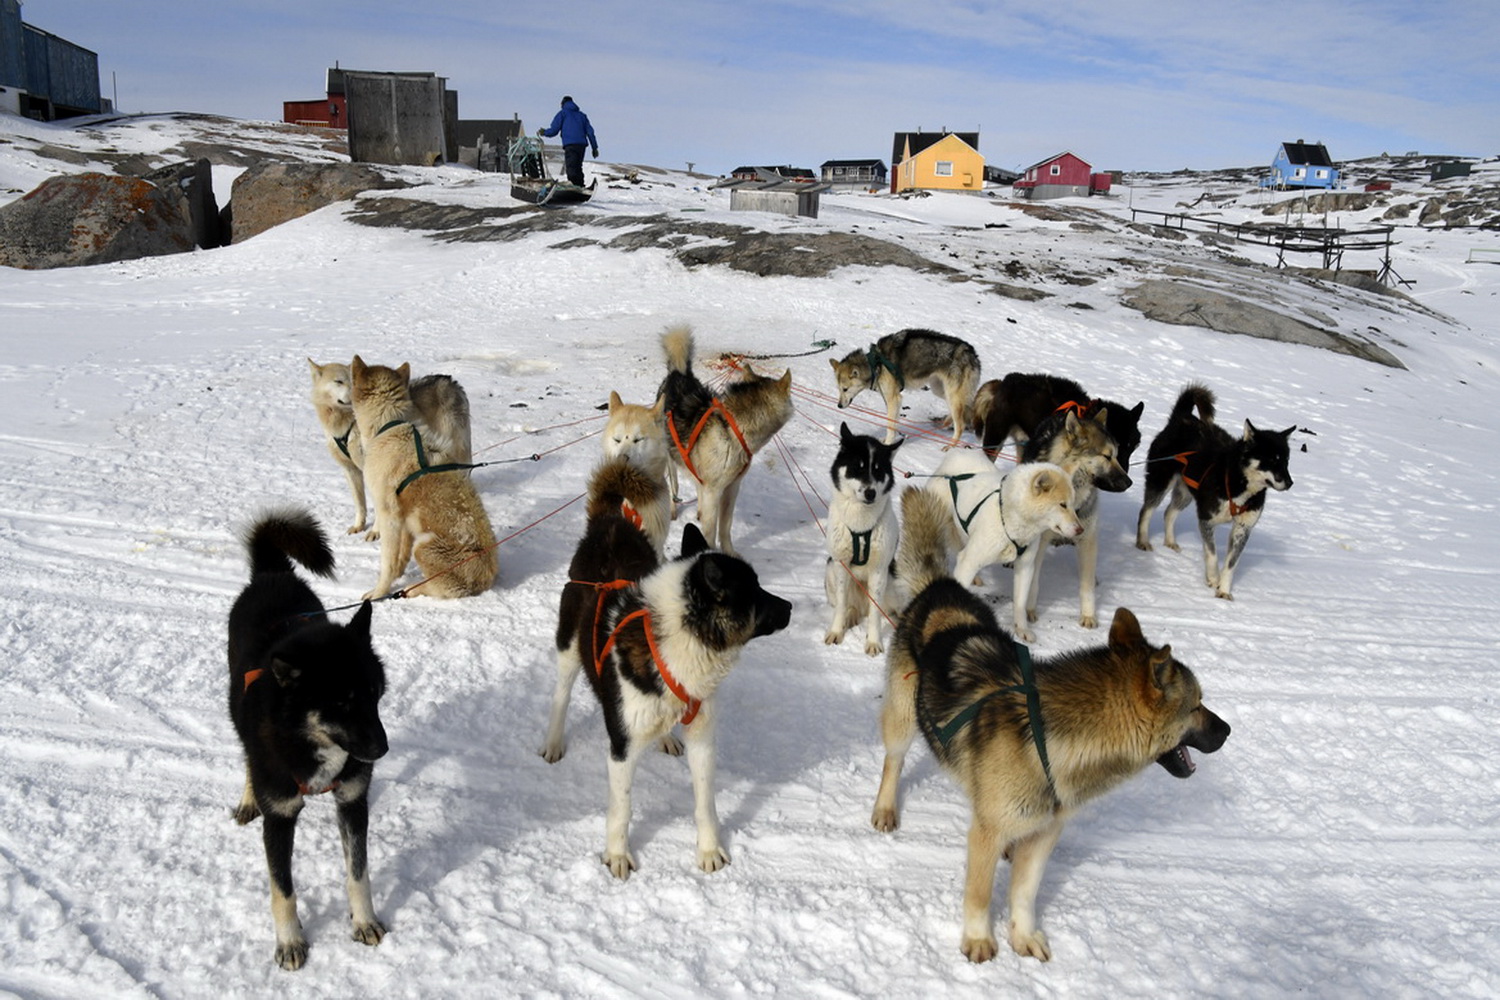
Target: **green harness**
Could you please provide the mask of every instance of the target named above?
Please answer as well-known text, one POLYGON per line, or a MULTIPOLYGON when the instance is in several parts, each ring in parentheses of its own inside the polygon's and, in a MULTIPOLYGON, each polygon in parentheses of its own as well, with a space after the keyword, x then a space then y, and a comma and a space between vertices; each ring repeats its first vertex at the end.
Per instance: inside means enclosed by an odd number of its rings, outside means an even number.
POLYGON ((1017 544, 1009 534, 1004 522, 1003 485, 997 487, 978 501, 966 517, 959 513, 959 483, 975 477, 975 473, 947 475, 955 515, 967 535, 969 526, 985 503, 992 497, 997 497, 997 506, 999 510, 1001 528, 1011 542, 1016 545, 1017 558, 1026 551, 1027 546, 1017 544))
POLYGON ((407 425, 411 427, 419 468, 404 478, 396 488, 395 493, 399 496, 406 487, 416 480, 427 474, 450 471, 469 470, 479 467, 479 464, 461 463, 451 463, 429 464, 420 431, 416 425, 405 419, 396 419, 381 427, 376 433, 377 437, 386 431, 398 426, 407 425))
POLYGON ((1023 693, 1026 697, 1030 733, 1049 785, 1055 789, 1055 785, 1046 748, 1044 722, 1029 647, 1013 640, 1022 676, 1022 682, 996 690, 980 698, 963 709, 944 725, 933 729, 936 738, 945 749, 956 734, 976 718, 984 704, 992 698, 1002 694, 1023 693))
POLYGON ((850 529, 850 533, 852 545, 852 553, 849 565, 857 567, 867 565, 871 555, 873 528, 862 532, 857 532, 850 529))
POLYGON ((904 392, 905 386, 904 378, 899 366, 890 358, 881 353, 876 345, 872 345, 867 352, 867 364, 871 373, 871 388, 877 388, 880 367, 886 369, 896 381, 900 390, 904 392))

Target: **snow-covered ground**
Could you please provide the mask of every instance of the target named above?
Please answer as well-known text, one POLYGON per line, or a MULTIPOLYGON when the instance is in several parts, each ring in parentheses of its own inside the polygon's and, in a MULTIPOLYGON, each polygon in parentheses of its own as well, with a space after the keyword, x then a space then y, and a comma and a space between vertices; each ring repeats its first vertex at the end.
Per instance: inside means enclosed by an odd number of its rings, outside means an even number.
MULTIPOLYGON (((1303 347, 1159 324, 1117 304, 1142 262, 1218 254, 1109 226, 1098 232, 1023 214, 1001 198, 827 195, 818 221, 728 213, 728 197, 682 174, 649 175, 647 184, 606 186, 569 229, 508 242, 446 243, 411 231, 356 226, 337 205, 222 250, 80 269, 0 274, 0 994, 28 997, 381 996, 1018 996, 1479 997, 1500 995, 1499 534, 1496 530, 1500 266, 1465 262, 1471 248, 1500 248, 1496 232, 1403 230, 1393 262, 1424 312, 1329 288, 1317 308, 1340 328, 1378 334, 1406 371, 1303 347), (1145 400, 1148 440, 1187 380, 1216 389, 1224 424, 1294 425, 1291 492, 1271 496, 1226 603, 1204 588, 1192 526, 1181 554, 1132 546, 1140 488, 1104 500, 1100 617, 1122 603, 1199 674, 1207 701, 1235 730, 1186 782, 1154 768, 1091 807, 1063 834, 1038 900, 1055 958, 970 965, 957 950, 967 804, 922 749, 908 760, 902 829, 884 836, 868 824, 882 759, 877 723, 883 668, 854 639, 824 647, 823 540, 786 457, 769 447, 746 479, 735 538, 768 587, 796 604, 790 629, 752 644, 720 693, 718 804, 733 865, 711 876, 696 869, 689 779, 682 759, 648 756, 637 779, 632 841, 641 870, 621 884, 601 865, 606 745, 597 707, 581 689, 570 712, 570 753, 550 767, 538 756, 553 679, 555 603, 583 516, 575 499, 595 458, 607 391, 647 402, 664 372, 656 336, 681 320, 694 325, 701 351, 797 355, 830 338, 836 348, 789 362, 800 409, 781 441, 823 494, 840 415, 826 360, 904 326, 924 325, 972 340, 988 374, 1049 370, 1117 400, 1145 400), (344 360, 355 354, 456 376, 470 393, 479 459, 547 456, 473 473, 502 544, 500 582, 479 599, 390 601, 375 608, 375 642, 387 665, 390 754, 377 765, 370 829, 374 900, 391 934, 374 950, 350 941, 332 802, 312 799, 299 827, 296 873, 312 954, 300 973, 276 969, 259 831, 231 820, 244 773, 224 705, 224 617, 246 574, 235 531, 265 504, 307 503, 335 536, 340 578, 315 585, 329 606, 353 602, 376 578, 377 547, 344 533, 352 505, 307 401, 307 359, 344 360), (1042 279, 1054 297, 1027 303, 938 275, 850 266, 822 279, 762 278, 721 267, 687 269, 666 252, 551 243, 620 234, 590 221, 657 214, 799 232, 855 231, 894 240, 964 271, 998 260, 1099 267, 1093 285, 1042 279)), ((59 168, 30 152, 34 132, 57 144, 150 145, 172 120, 128 121, 85 136, 3 119, 0 191, 25 191, 59 168)), ((1036 649, 1044 654, 1103 639, 1078 627, 1072 558, 1048 561, 1036 649)), ((507 179, 442 167, 412 196, 477 206, 510 206, 507 179)), ((1088 204, 1125 219, 1127 205, 1170 211, 1204 192, 1194 175, 1172 175, 1088 204)), ((931 471, 939 445, 919 438, 900 452, 905 469, 931 471)), ((1264 194, 1217 206, 1231 222, 1260 212, 1264 194)), ((908 415, 923 424, 942 407, 915 393, 908 415)))

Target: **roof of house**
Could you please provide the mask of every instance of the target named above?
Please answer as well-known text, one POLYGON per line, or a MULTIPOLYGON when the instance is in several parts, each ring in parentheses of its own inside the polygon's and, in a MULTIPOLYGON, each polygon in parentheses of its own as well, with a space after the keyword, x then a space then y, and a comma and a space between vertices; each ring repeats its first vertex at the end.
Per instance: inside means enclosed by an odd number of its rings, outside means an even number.
POLYGON ((1090 165, 1075 153, 1073 153, 1069 150, 1064 150, 1028 166, 1022 170, 1022 174, 1033 169, 1052 163, 1066 156, 1072 156, 1092 169, 1090 165))
POLYGON ((829 160, 825 161, 821 164, 821 168, 836 167, 863 166, 877 166, 883 169, 885 165, 883 161, 875 158, 868 159, 843 159, 829 160))
POLYGON ((808 168, 796 168, 788 165, 772 166, 755 166, 745 165, 737 167, 731 172, 731 176, 744 174, 757 176, 772 175, 787 178, 796 178, 815 179, 815 174, 808 168))
POLYGON ((897 132, 894 137, 892 163, 901 163, 909 139, 911 154, 915 156, 948 136, 955 136, 977 152, 979 143, 979 132, 926 132, 919 131, 915 132, 897 132))
POLYGON ((1300 165, 1324 167, 1332 167, 1333 163, 1324 145, 1320 143, 1307 143, 1299 140, 1295 142, 1283 142, 1282 146, 1290 163, 1300 165))

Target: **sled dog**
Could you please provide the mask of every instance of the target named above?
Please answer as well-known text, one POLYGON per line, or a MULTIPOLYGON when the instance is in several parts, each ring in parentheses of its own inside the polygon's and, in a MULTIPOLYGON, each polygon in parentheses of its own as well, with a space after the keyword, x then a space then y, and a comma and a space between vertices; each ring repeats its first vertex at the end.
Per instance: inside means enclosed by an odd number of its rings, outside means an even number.
POLYGON ((1126 470, 1141 439, 1139 423, 1145 405, 1143 401, 1131 409, 1114 402, 1090 397, 1076 381, 1052 375, 1013 372, 998 380, 990 380, 979 387, 974 404, 973 428, 987 454, 994 460, 1006 438, 1015 438, 1018 458, 1035 428, 1058 410, 1073 409, 1081 416, 1090 416, 1100 410, 1108 410, 1106 428, 1117 443, 1119 462, 1126 470))
POLYGON ((1177 514, 1195 503, 1203 546, 1205 580, 1219 598, 1232 599, 1232 577, 1251 532, 1261 516, 1268 488, 1283 492, 1293 486, 1289 471, 1289 438, 1296 425, 1281 431, 1259 430, 1247 419, 1241 436, 1236 438, 1215 423, 1215 396, 1207 387, 1193 382, 1181 392, 1162 431, 1153 440, 1148 451, 1144 501, 1138 518, 1136 546, 1150 552, 1150 521, 1153 512, 1170 488, 1172 496, 1164 515, 1165 543, 1175 551, 1179 550, 1174 531, 1177 514), (1215 545, 1214 528, 1227 522, 1231 525, 1226 556, 1221 568, 1215 545))
POLYGON ((394 368, 365 364, 357 354, 351 364, 352 404, 365 449, 364 476, 370 493, 381 544, 381 569, 376 585, 364 596, 368 600, 386 596, 413 556, 426 579, 404 590, 408 596, 427 595, 443 598, 474 596, 490 588, 499 572, 494 534, 479 495, 465 471, 431 460, 426 450, 427 428, 409 394, 409 364, 394 368))
POLYGON ((790 368, 778 380, 748 372, 743 380, 730 385, 718 396, 692 373, 694 338, 686 326, 670 328, 661 338, 668 369, 659 393, 667 412, 667 428, 673 443, 669 471, 674 499, 679 496, 676 466, 684 467, 698 483, 698 516, 707 540, 729 555, 736 554, 731 541, 731 527, 741 484, 755 454, 786 424, 793 412, 790 368))
MULTIPOLYGON (((356 534, 365 530, 367 524, 362 441, 353 414, 349 366, 340 363, 320 364, 308 358, 312 381, 311 398, 325 435, 325 442, 331 456, 345 473, 354 499, 355 521, 346 533, 356 534)), ((466 393, 458 382, 446 374, 422 376, 411 383, 411 396, 423 422, 430 430, 426 443, 434 461, 468 463, 472 461, 469 405, 466 393)))
POLYGON ((899 826, 898 787, 903 761, 919 727, 933 755, 969 798, 972 819, 968 835, 961 950, 973 962, 989 961, 998 951, 989 911, 996 867, 1003 851, 1011 863, 1008 940, 1015 953, 1049 961, 1052 948, 1036 920, 1036 896, 1046 863, 1067 820, 1083 804, 1157 762, 1175 777, 1188 778, 1196 769, 1188 748, 1210 753, 1222 747, 1231 727, 1203 705, 1200 683, 1169 647, 1150 644, 1129 609, 1116 610, 1107 643, 1031 662, 1029 652, 1000 628, 986 603, 944 573, 948 514, 939 497, 913 489, 903 495, 903 534, 897 563, 917 594, 899 619, 888 657, 886 693, 880 722, 886 755, 871 822, 886 833, 899 826))
POLYGON ((305 963, 308 947, 298 915, 291 867, 295 827, 307 796, 331 791, 336 802, 354 939, 369 946, 378 944, 386 931, 373 909, 367 863, 368 790, 375 761, 385 755, 389 745, 377 710, 385 685, 383 664, 370 645, 371 604, 365 602, 346 626, 328 622, 319 598, 293 570, 293 560, 320 576, 332 577, 335 561, 321 529, 306 511, 290 510, 264 514, 244 535, 250 563, 250 580, 233 605, 228 622, 228 710, 244 751, 247 778, 234 818, 243 825, 263 816, 263 840, 271 887, 271 907, 276 939, 275 960, 283 969, 296 970, 305 963))
POLYGON ((790 603, 762 589, 753 567, 739 558, 710 549, 696 524, 684 526, 681 557, 657 566, 653 546, 617 510, 606 507, 593 517, 575 552, 561 597, 558 632, 558 675, 543 758, 553 763, 565 754, 564 722, 574 678, 582 668, 601 705, 609 744, 609 794, 603 862, 617 879, 626 880, 637 865, 628 844, 632 781, 641 753, 668 740, 673 726, 681 721, 694 794, 698 867, 709 873, 728 865, 730 856, 721 843, 714 796, 716 690, 749 640, 784 629, 790 620, 790 603))
POLYGON ((1072 538, 1048 533, 1016 560, 1013 573, 1014 632, 1023 642, 1035 641, 1027 622, 1035 621, 1041 568, 1047 549, 1054 545, 1075 544, 1078 558, 1080 612, 1078 622, 1083 628, 1096 628, 1096 580, 1099 534, 1099 491, 1124 492, 1132 482, 1117 458, 1116 442, 1106 429, 1109 411, 1101 408, 1081 420, 1073 410, 1058 411, 1037 426, 1022 453, 1022 462, 1050 462, 1061 467, 1069 476, 1075 490, 1075 508, 1084 531, 1072 538))
POLYGON ((603 451, 606 458, 624 457, 647 479, 660 485, 657 490, 635 489, 623 499, 632 504, 642 528, 655 546, 658 557, 662 557, 672 511, 667 482, 669 447, 665 426, 663 400, 659 397, 653 406, 625 403, 617 392, 611 391, 609 403, 609 414, 603 434, 603 451))
POLYGON ((1011 564, 1036 543, 1044 530, 1069 538, 1084 531, 1074 507, 1074 487, 1068 474, 1059 466, 1042 462, 1019 465, 1003 476, 981 452, 969 449, 948 451, 926 488, 947 502, 953 543, 963 539, 954 573, 958 580, 977 583, 977 571, 993 563, 1011 564))
POLYGON ((891 496, 895 484, 892 457, 902 443, 884 444, 872 436, 852 434, 846 422, 841 424, 839 448, 831 468, 832 492, 826 536, 829 555, 825 571, 825 592, 831 608, 831 619, 824 641, 829 645, 841 644, 846 629, 865 619, 865 652, 872 657, 882 653, 881 629, 884 616, 900 606, 896 596, 897 586, 890 574, 900 532, 891 496))
POLYGON ((878 392, 886 404, 887 428, 885 443, 893 443, 897 436, 896 426, 903 393, 909 385, 915 388, 927 387, 941 393, 948 405, 953 434, 950 445, 957 445, 970 421, 969 417, 980 378, 980 362, 974 348, 963 340, 926 329, 905 329, 881 338, 867 349, 853 351, 840 360, 830 359, 839 392, 838 408, 848 407, 863 390, 872 389, 878 392))

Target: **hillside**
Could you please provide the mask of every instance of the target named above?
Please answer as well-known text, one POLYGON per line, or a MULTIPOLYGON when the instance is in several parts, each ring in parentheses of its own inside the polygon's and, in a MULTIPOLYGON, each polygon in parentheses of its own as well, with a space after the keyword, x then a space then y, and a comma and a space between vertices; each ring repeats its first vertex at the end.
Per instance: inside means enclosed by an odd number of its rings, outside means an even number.
MULTIPOLYGON (((1110 197, 1030 206, 997 196, 826 195, 817 221, 735 212, 706 177, 591 160, 600 192, 585 208, 536 212, 509 198, 507 178, 448 167, 403 172, 416 186, 330 206, 224 249, 50 272, 0 269, 0 418, 0 991, 27 997, 373 996, 700 997, 1278 996, 1491 997, 1500 992, 1494 615, 1500 603, 1496 502, 1498 232, 1417 220, 1430 199, 1491 204, 1500 162, 1484 160, 1470 177, 1434 184, 1390 167, 1390 199, 1330 212, 1329 225, 1364 228, 1405 203, 1391 256, 1399 294, 1276 269, 1274 250, 1131 219, 1131 208, 1255 223, 1288 216, 1285 197, 1251 189, 1241 171, 1132 177, 1110 197), (1271 496, 1225 602, 1206 589, 1191 526, 1180 553, 1133 547, 1143 445, 1128 493, 1104 498, 1099 594, 1105 616, 1122 604, 1194 671, 1233 736, 1185 782, 1154 768, 1087 809, 1064 832, 1038 899, 1055 958, 969 964, 958 951, 967 803, 921 747, 908 758, 898 832, 872 830, 883 666, 852 641, 824 646, 822 499, 840 421, 873 431, 875 400, 836 410, 828 360, 906 326, 928 326, 973 342, 989 378, 1014 370, 1056 372, 1114 400, 1145 401, 1148 439, 1189 380, 1213 386, 1224 426, 1293 427, 1292 490, 1271 496), (296 874, 311 958, 297 974, 276 970, 259 831, 233 823, 244 771, 224 707, 224 618, 246 575, 236 531, 267 504, 306 503, 334 536, 339 578, 314 584, 329 606, 353 603, 376 577, 377 547, 344 533, 352 504, 308 403, 307 360, 345 360, 354 355, 454 375, 468 390, 479 469, 472 476, 502 542, 499 583, 476 599, 381 602, 373 632, 390 680, 381 710, 391 742, 372 789, 371 866, 375 906, 391 933, 374 950, 350 941, 332 803, 310 800, 299 829, 296 874), (569 715, 570 751, 554 766, 538 757, 553 685, 555 612, 609 390, 645 403, 664 374, 658 334, 679 321, 695 327, 705 375, 721 353, 745 354, 760 371, 792 370, 798 413, 746 477, 735 538, 767 588, 795 604, 790 628, 752 644, 719 693, 717 802, 732 865, 710 876, 694 865, 690 783, 682 760, 652 755, 636 777, 632 842, 641 870, 620 884, 602 866, 606 741, 597 706, 580 690, 569 715), (1202 326, 1202 306, 1167 323, 1129 305, 1148 287, 1256 319, 1258 337, 1202 326)), ((0 191, 16 198, 53 173, 223 148, 214 186, 226 192, 245 155, 337 158, 318 135, 262 123, 174 116, 115 120, 75 130, 0 119, 0 191)), ((1042 583, 1038 656, 1103 641, 1077 625, 1076 563, 1066 551, 1049 558, 1042 583)), ((917 477, 938 465, 937 400, 909 392, 900 466, 917 477)), ((1010 577, 990 569, 985 592, 1007 618, 1010 577)), ((1379 254, 1348 254, 1346 270, 1377 272, 1379 254)))

